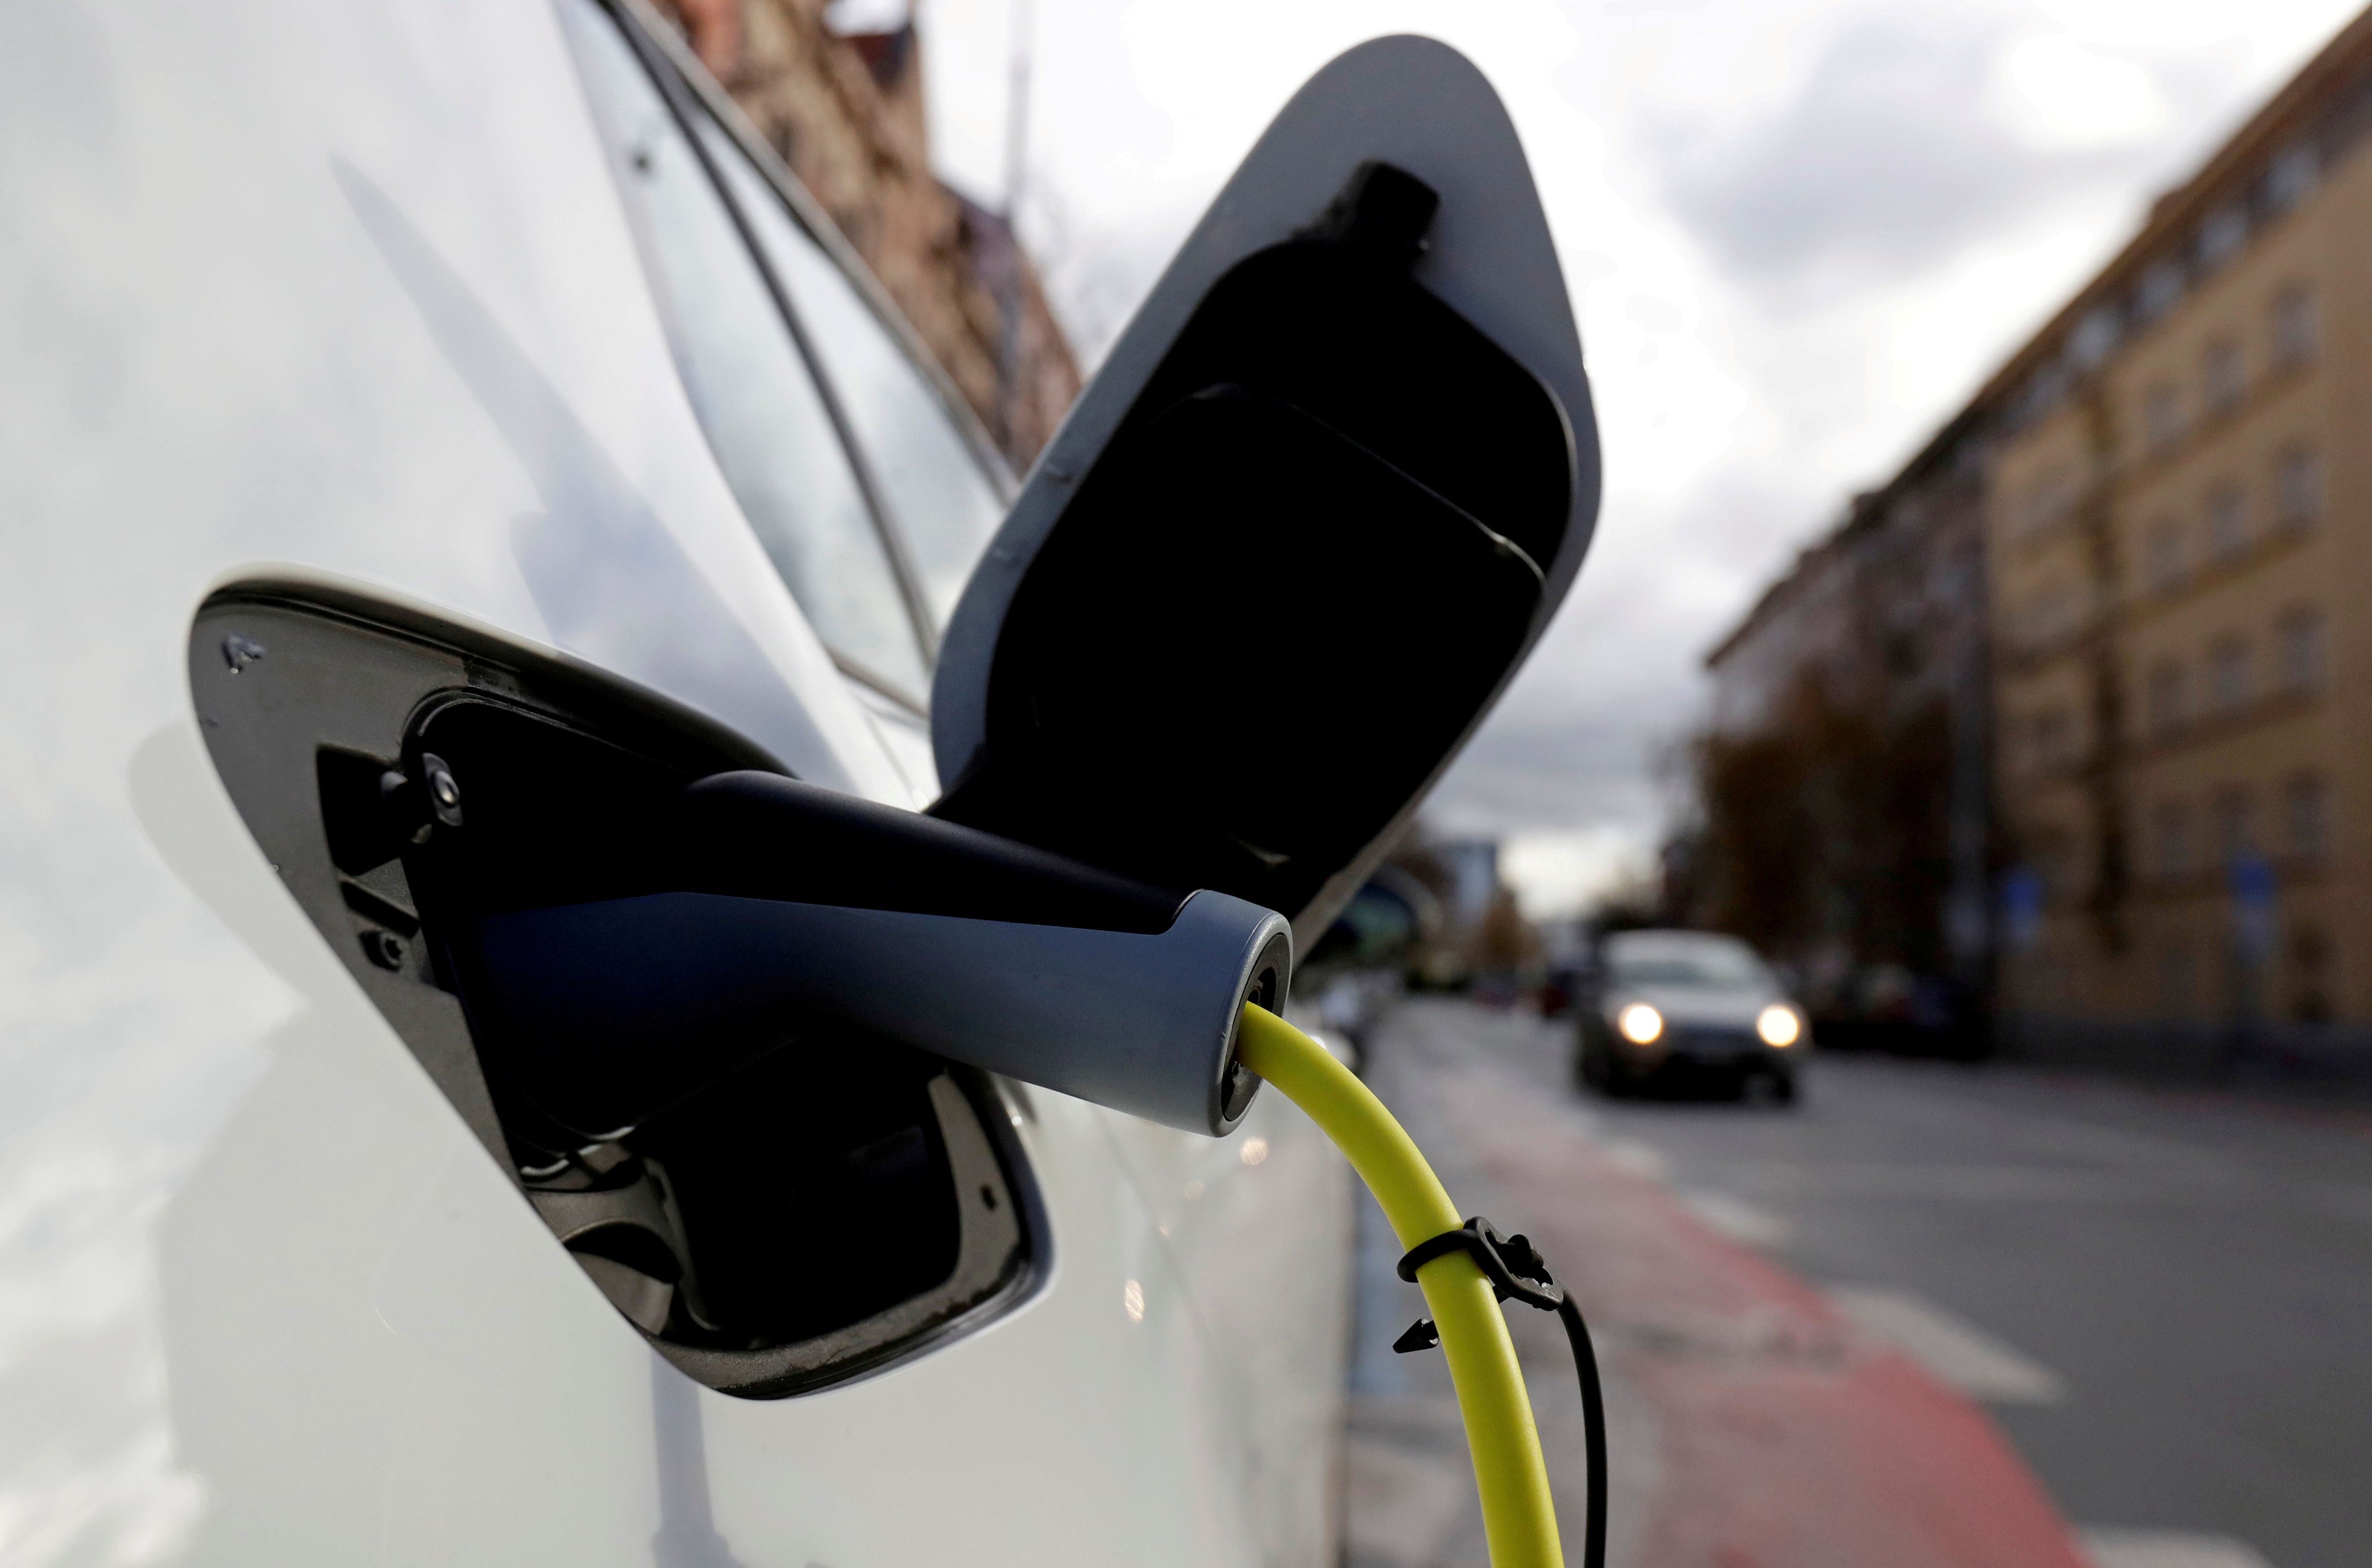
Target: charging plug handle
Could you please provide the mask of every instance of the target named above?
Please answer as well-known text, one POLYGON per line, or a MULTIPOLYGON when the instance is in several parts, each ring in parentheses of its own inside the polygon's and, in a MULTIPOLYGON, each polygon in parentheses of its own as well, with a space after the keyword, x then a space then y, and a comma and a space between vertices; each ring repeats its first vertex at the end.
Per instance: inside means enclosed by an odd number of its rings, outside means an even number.
POLYGON ((631 1126, 761 1058, 829 1034, 868 1033, 1176 1127, 1224 1135, 1246 1112, 1259 1083, 1236 1058, 1236 1028, 1246 1000, 1278 1005, 1292 972, 1290 927, 1280 914, 1213 889, 1180 896, 986 833, 760 772, 735 772, 698 781, 675 799, 636 887, 618 896, 543 906, 477 909, 463 919, 453 952, 473 1025, 509 1085, 567 1130, 591 1137, 631 1126))

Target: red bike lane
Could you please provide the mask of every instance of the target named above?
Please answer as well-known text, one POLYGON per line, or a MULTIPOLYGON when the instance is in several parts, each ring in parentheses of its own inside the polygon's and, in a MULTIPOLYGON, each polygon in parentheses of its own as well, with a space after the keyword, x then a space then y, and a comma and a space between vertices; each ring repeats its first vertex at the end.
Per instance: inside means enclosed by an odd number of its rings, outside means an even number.
POLYGON ((1643 1543, 1628 1568, 2086 1568, 2088 1562, 2039 1482, 1984 1411, 1891 1347, 1867 1337, 1819 1288, 1713 1229, 1659 1182, 1631 1170, 1563 1119, 1504 1086, 1474 1079, 1446 1086, 1444 1110, 1477 1165, 1494 1184, 1528 1198, 1537 1243, 1576 1289, 1606 1355, 1657 1413, 1659 1476, 1643 1543))

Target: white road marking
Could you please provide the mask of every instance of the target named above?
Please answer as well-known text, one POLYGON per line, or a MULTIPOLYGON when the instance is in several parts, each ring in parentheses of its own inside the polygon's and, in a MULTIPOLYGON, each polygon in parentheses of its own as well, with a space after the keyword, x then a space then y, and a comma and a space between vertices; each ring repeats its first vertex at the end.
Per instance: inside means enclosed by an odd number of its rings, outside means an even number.
POLYGON ((1914 1296, 1901 1292, 1860 1287, 1833 1287, 1830 1294, 1865 1332, 1904 1352, 1940 1380, 1979 1400, 1996 1403, 2057 1403, 2064 1396, 2064 1385, 2054 1373, 1980 1330, 1914 1296))
POLYGON ((2097 1528, 2079 1531, 2080 1543, 2096 1568, 2272 1568, 2266 1558, 2246 1543, 2231 1538, 2176 1531, 2113 1528, 2097 1528))
POLYGON ((1713 1229, 1729 1238, 1761 1249, 1775 1249, 1784 1245, 1791 1235, 1791 1228, 1785 1220, 1723 1192, 1701 1190, 1684 1190, 1678 1193, 1683 1202, 1713 1229))

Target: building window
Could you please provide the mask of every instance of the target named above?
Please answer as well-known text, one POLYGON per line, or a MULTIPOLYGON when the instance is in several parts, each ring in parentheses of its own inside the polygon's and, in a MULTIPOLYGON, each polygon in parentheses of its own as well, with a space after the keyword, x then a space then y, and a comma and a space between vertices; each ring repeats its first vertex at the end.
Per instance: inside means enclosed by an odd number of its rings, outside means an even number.
POLYGON ((2142 276, 2135 297, 2135 313, 2138 319, 2146 322, 2161 317, 2180 299, 2185 285, 2182 266, 2171 260, 2161 260, 2149 267, 2142 276))
POLYGON ((2332 1017, 2331 944, 2323 933, 2310 926, 2298 928, 2292 935, 2290 946, 2293 997, 2292 1013, 2296 1021, 2303 1023, 2324 1023, 2332 1017))
POLYGON ((2230 714, 2245 707, 2250 699, 2251 680, 2250 651, 2245 642, 2235 639, 2218 644, 2210 655, 2209 683, 2211 701, 2219 712, 2230 714))
POLYGON ((2058 901, 2074 893, 2075 855, 2071 842, 2064 832, 2053 830, 2043 833, 2035 844, 2029 861, 2046 901, 2058 901))
POLYGON ((2234 789, 2217 797, 2215 808, 2215 848, 2222 863, 2227 865, 2246 858, 2254 853, 2255 838, 2252 800, 2245 790, 2234 789))
POLYGON ((1924 587, 1928 598, 1957 609, 1969 605, 1972 589, 1982 582, 1982 569, 1961 552, 1939 552, 1930 559, 1924 587))
POLYGON ((2115 348, 2120 335, 2121 322, 2113 305, 2097 306, 2084 317, 2071 335, 2068 345, 2068 357, 2083 369, 2089 370, 2102 363, 2115 348))
POLYGON ((2192 1010, 2194 964, 2191 951, 2187 945, 2178 940, 2169 944, 2160 953, 2158 968, 2158 998, 2161 1014, 2172 1017, 2186 1017, 2192 1010))
POLYGON ((2148 586, 2152 592, 2162 595, 2173 592, 2180 587, 2183 575, 2183 543, 2180 524, 2174 518, 2161 518, 2149 528, 2145 544, 2145 562, 2148 586))
POLYGON ((2180 733, 2187 718, 2186 682, 2185 672, 2180 664, 2167 660, 2152 669, 2147 683, 2147 714, 2151 732, 2161 738, 2180 733))
POLYGON ((2162 879, 2176 880, 2189 877, 2194 868, 2190 807, 2177 802, 2162 803, 2155 812, 2152 824, 2152 848, 2156 871, 2162 879))
POLYGON ((1924 663, 1924 645, 1917 633, 1907 628, 1888 632, 1881 641, 1880 649, 1884 665, 1889 675, 1901 680, 1914 678, 1924 663))
POLYGON ((2017 520, 2022 531, 2039 530, 2056 521, 2075 507, 2079 486, 2076 473, 2073 468, 2062 465, 2044 472, 2028 494, 2017 520))
POLYGON ((2145 393, 2143 408, 2143 425, 2145 441, 2152 451, 2160 453, 2175 445, 2182 435, 2182 419, 2180 391, 2171 382, 2162 382, 2150 387, 2145 393))
POLYGON ((2057 407, 2065 391, 2066 378, 2064 368, 2056 365, 2046 365, 2034 373, 2012 401, 2010 423, 2013 428, 2022 428, 2041 420, 2057 407))
POLYGON ((2286 784, 2284 800, 2285 846, 2290 855, 2304 862, 2320 864, 2329 853, 2328 791, 2320 780, 2310 776, 2299 776, 2286 784))
POLYGON ((2079 630, 2087 617, 2083 592, 2064 583, 2056 583, 2038 592, 2016 618, 2021 639, 2028 646, 2041 646, 2079 630))
POLYGON ((2284 524, 2294 527, 2308 526, 2319 518, 2322 505, 2322 473, 2319 458, 2309 451, 2295 450, 2282 457, 2278 470, 2279 514, 2284 524))
POLYGON ((2210 554, 2219 559, 2230 559, 2245 552, 2249 543, 2248 512, 2246 492, 2237 484, 2226 484, 2212 493, 2206 505, 2207 538, 2210 554))
POLYGON ((2303 609, 2294 610, 2282 619, 2279 633, 2280 679, 2285 689, 2296 692, 2310 691, 2321 686, 2325 672, 2324 621, 2318 611, 2303 609))
POLYGON ((2074 752, 2074 726, 2069 714, 2064 709, 2052 709, 2039 715, 2033 720, 2030 742, 2035 767, 2039 770, 2052 770, 2064 766, 2072 760, 2074 752))
POLYGON ((2275 298, 2272 311, 2273 359, 2278 366, 2288 367, 2304 364, 2314 356, 2317 333, 2317 314, 2313 291, 2303 284, 2293 284, 2282 289, 2275 298))
POLYGON ((2203 222, 2198 235, 2197 252, 2202 271, 2212 273, 2235 257, 2245 244, 2248 237, 2248 221, 2244 209, 2235 205, 2220 209, 2203 222))
POLYGON ((2238 407, 2245 392, 2245 365, 2241 349, 2238 343, 2226 340, 2211 343, 2203 354, 2203 375, 2205 406, 2212 414, 2227 414, 2238 407))
POLYGON ((2285 212, 2306 199, 2315 188, 2318 175, 2318 158, 2312 144, 2299 144, 2285 149, 2275 157, 2266 174, 2265 193, 2268 206, 2276 213, 2285 212))

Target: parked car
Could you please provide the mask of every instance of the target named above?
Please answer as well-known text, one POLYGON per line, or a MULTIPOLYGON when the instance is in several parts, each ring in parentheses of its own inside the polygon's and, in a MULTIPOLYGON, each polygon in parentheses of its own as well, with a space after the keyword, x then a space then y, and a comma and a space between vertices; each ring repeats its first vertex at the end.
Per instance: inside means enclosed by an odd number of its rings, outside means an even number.
MULTIPOLYGON (((1594 426, 1566 291, 1513 126, 1480 74, 1443 45, 1395 38, 1351 52, 1295 97, 1188 240, 1029 477, 1016 489, 848 246, 639 0, 231 0, 184 7, 99 1, 7 8, 0 26, 0 611, 19 652, 0 675, 0 1554, 12 1562, 407 1564, 1329 1562, 1347 1306, 1348 1172, 1304 1117, 1262 1094, 1231 1140, 1176 1132, 820 1021, 621 1126, 550 1088, 610 1068, 571 1037, 540 1038, 537 1080, 456 931, 515 909, 660 895, 651 837, 698 780, 753 769, 971 827, 1143 888, 1221 890, 1287 916, 1302 947, 1326 926, 1526 655, 1578 569, 1598 500, 1594 426)), ((648 964, 747 966, 750 956, 654 944, 648 964)))
POLYGON ((1632 929, 1603 937, 1578 1016, 1576 1068, 1580 1082, 1615 1097, 1651 1084, 1678 1087, 1709 1084, 1735 1094, 1760 1081, 1783 1103, 1796 1098, 1800 1059, 1810 1046, 1804 1012, 1785 995, 1776 977, 1750 947, 1737 939, 1704 932, 1632 929))
POLYGON ((1850 969, 1820 998, 1807 998, 1815 1038, 1824 1049, 1888 1051, 1904 1054, 1969 1058, 1982 1053, 1986 1041, 1963 992, 1946 977, 1893 964, 1869 964, 1850 969))

